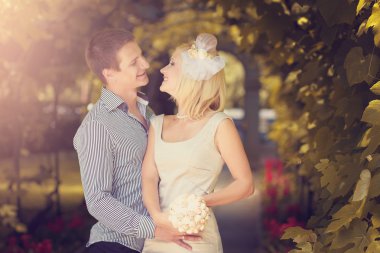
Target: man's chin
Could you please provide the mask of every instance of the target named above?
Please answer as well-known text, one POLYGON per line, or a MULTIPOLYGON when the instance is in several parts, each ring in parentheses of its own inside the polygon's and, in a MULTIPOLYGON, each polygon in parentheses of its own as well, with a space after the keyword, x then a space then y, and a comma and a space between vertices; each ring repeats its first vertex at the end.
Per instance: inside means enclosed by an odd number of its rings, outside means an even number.
POLYGON ((141 86, 146 86, 149 82, 149 78, 144 79, 146 80, 139 80, 138 82, 140 87, 141 86))

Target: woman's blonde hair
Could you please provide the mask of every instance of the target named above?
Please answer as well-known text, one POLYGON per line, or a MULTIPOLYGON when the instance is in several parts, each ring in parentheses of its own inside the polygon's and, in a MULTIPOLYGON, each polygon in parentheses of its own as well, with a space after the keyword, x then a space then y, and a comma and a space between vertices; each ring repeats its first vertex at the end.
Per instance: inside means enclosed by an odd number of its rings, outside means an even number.
MULTIPOLYGON (((211 77, 209 80, 193 80, 182 73, 180 78, 180 82, 177 86, 174 100, 177 104, 181 104, 182 113, 189 116, 192 119, 198 119, 204 116, 205 112, 210 109, 214 111, 224 111, 226 93, 225 88, 225 79, 224 68, 211 77)), ((190 49, 193 44, 191 43, 187 43, 176 48, 180 53, 190 49)), ((218 54, 215 48, 206 52, 212 56, 217 56, 218 54)))

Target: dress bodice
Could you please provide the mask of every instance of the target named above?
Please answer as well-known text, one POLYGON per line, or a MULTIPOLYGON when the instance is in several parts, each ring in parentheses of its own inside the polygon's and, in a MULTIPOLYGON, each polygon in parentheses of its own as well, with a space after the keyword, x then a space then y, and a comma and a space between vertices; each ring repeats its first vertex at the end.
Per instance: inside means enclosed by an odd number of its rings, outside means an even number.
POLYGON ((162 210, 166 210, 172 201, 177 197, 183 194, 193 193, 199 195, 207 194, 213 191, 223 166, 224 162, 215 144, 215 133, 220 122, 229 116, 221 112, 213 114, 197 134, 188 140, 176 142, 167 142, 162 139, 162 130, 164 115, 160 115, 152 119, 152 125, 155 133, 154 156, 156 165, 160 179, 159 187, 160 203, 162 210))
MULTIPOLYGON (((167 142, 162 139, 162 131, 164 115, 160 115, 151 119, 151 125, 154 129, 154 157, 157 170, 160 178, 159 187, 160 206, 162 211, 167 212, 170 204, 179 196, 185 194, 192 194, 203 195, 214 191, 215 186, 224 164, 224 162, 215 144, 215 136, 219 123, 223 120, 229 117, 222 112, 217 112, 209 118, 205 124, 194 137, 184 141, 174 142, 167 142)), ((201 234, 202 240, 195 242, 186 241, 193 247, 192 253, 222 253, 223 251, 219 232, 216 220, 214 215, 211 211, 211 217, 207 222, 204 230, 201 234)), ((185 253, 189 252, 174 243, 170 243, 153 239, 146 239, 143 253, 185 253)))

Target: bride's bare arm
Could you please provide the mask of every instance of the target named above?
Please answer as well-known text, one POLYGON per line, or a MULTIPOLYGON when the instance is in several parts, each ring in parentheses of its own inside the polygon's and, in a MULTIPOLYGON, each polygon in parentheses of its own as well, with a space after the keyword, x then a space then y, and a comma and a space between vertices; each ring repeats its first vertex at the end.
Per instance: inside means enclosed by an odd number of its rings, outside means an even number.
POLYGON ((159 176, 156 165, 154 159, 154 140, 155 142, 154 133, 154 129, 152 125, 149 130, 148 136, 148 140, 147 149, 144 158, 142 166, 142 190, 143 200, 144 204, 153 220, 156 226, 159 226, 169 230, 177 232, 171 224, 168 218, 167 214, 163 213, 160 207, 159 198, 158 186, 159 180, 159 176))
POLYGON ((156 226, 155 234, 155 238, 166 241, 171 241, 186 249, 191 250, 191 246, 182 240, 196 241, 200 239, 200 237, 196 235, 186 235, 177 231, 172 225, 168 219, 167 215, 161 212, 159 201, 158 185, 159 181, 159 177, 157 169, 155 164, 154 157, 154 130, 152 124, 149 129, 147 150, 146 151, 142 166, 142 189, 143 201, 149 213, 153 219, 156 226))
POLYGON ((149 130, 148 139, 147 149, 144 158, 142 166, 142 189, 143 201, 149 213, 155 222, 156 224, 161 211, 159 203, 158 187, 159 177, 157 169, 155 164, 154 157, 154 130, 152 125, 149 130))
POLYGON ((254 189, 253 179, 251 169, 242 143, 240 137, 234 124, 231 120, 223 120, 219 125, 215 137, 215 143, 222 157, 229 169, 234 180, 227 186, 219 191, 204 196, 207 206, 216 206, 231 203, 249 196, 253 193, 254 189))

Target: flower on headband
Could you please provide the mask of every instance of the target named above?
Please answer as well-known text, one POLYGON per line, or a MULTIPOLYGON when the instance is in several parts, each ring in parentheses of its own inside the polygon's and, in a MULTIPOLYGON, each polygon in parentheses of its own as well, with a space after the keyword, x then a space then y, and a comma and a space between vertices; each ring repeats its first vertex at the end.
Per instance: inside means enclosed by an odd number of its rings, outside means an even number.
POLYGON ((211 58, 211 55, 208 54, 207 50, 200 48, 196 47, 196 46, 194 43, 191 48, 188 51, 188 53, 191 58, 200 59, 211 58))
POLYGON ((185 75, 189 76, 192 80, 209 80, 211 77, 224 68, 226 62, 219 56, 213 56, 208 53, 206 49, 201 48, 194 43, 191 48, 186 51, 182 52, 181 57, 182 55, 182 69, 185 75))

